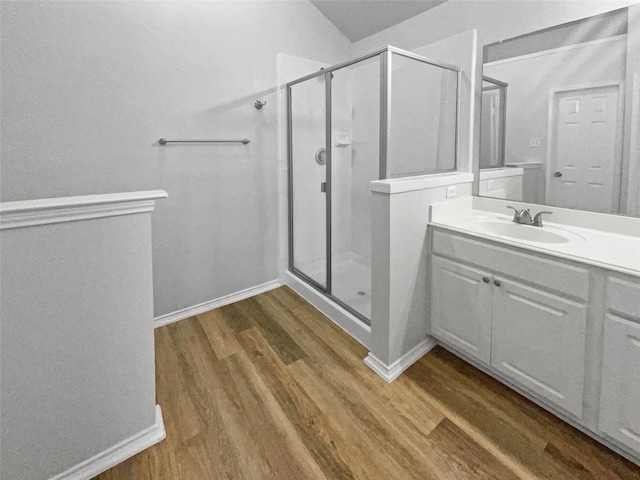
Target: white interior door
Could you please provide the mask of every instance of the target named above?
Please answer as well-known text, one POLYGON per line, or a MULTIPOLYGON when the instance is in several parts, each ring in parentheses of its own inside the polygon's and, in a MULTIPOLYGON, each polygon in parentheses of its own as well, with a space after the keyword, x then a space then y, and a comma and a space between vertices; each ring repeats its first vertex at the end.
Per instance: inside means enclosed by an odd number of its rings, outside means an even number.
POLYGON ((616 193, 616 174, 620 167, 620 150, 616 141, 620 131, 618 109, 619 85, 583 88, 558 92, 554 95, 552 108, 554 113, 552 121, 550 160, 548 166, 547 203, 555 206, 610 213, 617 212, 619 207, 619 197, 616 193))

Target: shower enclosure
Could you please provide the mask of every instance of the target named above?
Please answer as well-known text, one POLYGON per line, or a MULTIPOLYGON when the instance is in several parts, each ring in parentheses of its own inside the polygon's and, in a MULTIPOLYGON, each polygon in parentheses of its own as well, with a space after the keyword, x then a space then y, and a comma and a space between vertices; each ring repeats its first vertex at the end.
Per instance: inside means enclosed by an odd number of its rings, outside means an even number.
POLYGON ((364 56, 323 69, 287 84, 289 177, 289 268, 292 273, 321 292, 363 322, 370 324, 371 308, 371 246, 372 242, 370 192, 370 181, 451 171, 456 170, 458 99, 460 76, 459 68, 388 46, 364 56))

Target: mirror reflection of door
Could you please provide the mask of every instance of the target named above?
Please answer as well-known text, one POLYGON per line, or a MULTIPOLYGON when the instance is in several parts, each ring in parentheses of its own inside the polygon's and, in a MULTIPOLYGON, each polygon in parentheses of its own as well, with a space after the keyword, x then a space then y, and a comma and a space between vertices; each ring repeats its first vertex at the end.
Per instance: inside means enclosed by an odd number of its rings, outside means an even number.
POLYGON ((485 46, 483 53, 483 81, 478 182, 478 194, 517 201, 605 213, 640 215, 640 157, 637 146, 640 142, 640 130, 636 127, 640 103, 635 79, 640 73, 640 3, 507 39, 485 46), (496 135, 498 118, 496 108, 498 101, 486 77, 508 83, 508 102, 504 115, 506 130, 501 161, 500 140, 496 135), (520 182, 521 189, 512 188, 516 181, 520 182), (513 167, 523 172, 518 178, 513 167))
POLYGON ((621 158, 618 137, 622 128, 618 105, 619 85, 588 86, 553 92, 550 106, 551 110, 550 153, 549 157, 546 199, 548 204, 561 207, 586 209, 592 211, 609 213, 619 211, 619 189, 615 181, 620 170, 621 158))

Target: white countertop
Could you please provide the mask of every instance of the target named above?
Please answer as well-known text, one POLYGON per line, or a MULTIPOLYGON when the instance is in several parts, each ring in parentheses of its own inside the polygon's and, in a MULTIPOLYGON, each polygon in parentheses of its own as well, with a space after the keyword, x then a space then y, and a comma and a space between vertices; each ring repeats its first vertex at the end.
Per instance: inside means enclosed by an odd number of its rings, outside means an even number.
MULTIPOLYGON (((430 225, 440 227, 481 238, 487 239, 537 252, 555 256, 640 277, 640 229, 637 235, 630 235, 580 226, 555 223, 548 217, 544 217, 544 227, 516 225, 516 228, 531 229, 546 228, 545 232, 554 233, 564 236, 569 240, 565 243, 548 243, 521 239, 494 233, 478 227, 483 222, 495 222, 509 224, 514 216, 508 213, 504 214, 480 208, 472 200, 460 199, 460 201, 448 202, 432 205, 430 225)), ((629 219, 633 222, 637 219, 629 219)))

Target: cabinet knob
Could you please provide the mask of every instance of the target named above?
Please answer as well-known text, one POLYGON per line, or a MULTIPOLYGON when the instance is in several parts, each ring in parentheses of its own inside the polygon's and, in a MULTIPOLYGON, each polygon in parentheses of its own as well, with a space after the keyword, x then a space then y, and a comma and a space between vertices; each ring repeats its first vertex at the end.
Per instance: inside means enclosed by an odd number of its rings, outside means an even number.
POLYGON ((484 283, 488 283, 490 282, 490 278, 486 276, 485 275, 482 279, 482 280, 484 283))
POLYGON ((500 285, 501 287, 501 283, 500 281, 496 279, 495 281, 494 279, 494 285, 499 287, 500 285))

